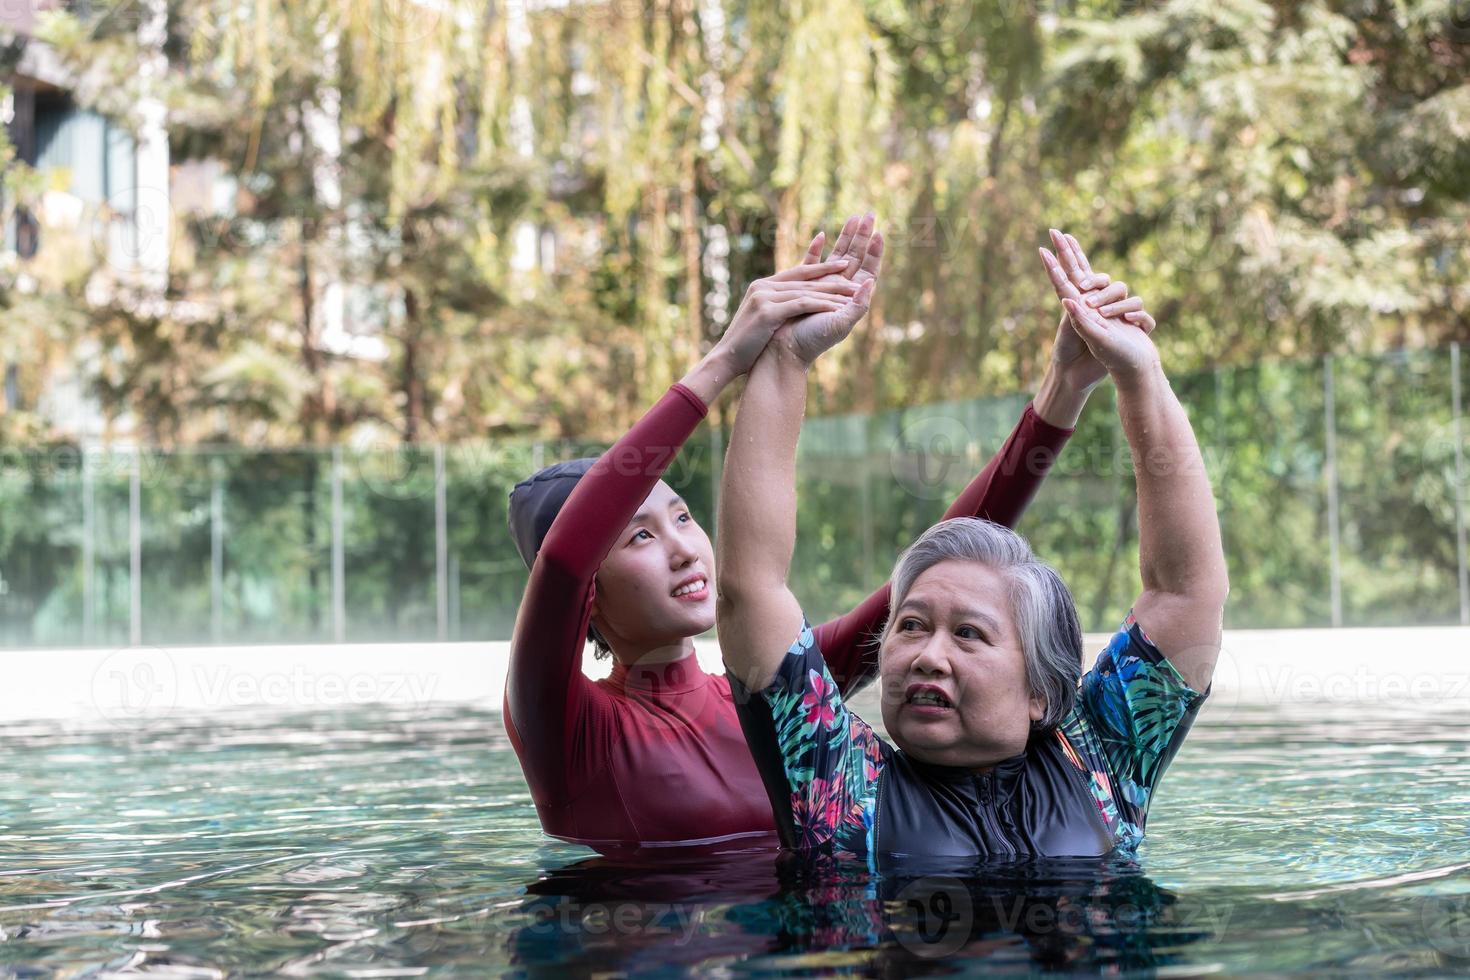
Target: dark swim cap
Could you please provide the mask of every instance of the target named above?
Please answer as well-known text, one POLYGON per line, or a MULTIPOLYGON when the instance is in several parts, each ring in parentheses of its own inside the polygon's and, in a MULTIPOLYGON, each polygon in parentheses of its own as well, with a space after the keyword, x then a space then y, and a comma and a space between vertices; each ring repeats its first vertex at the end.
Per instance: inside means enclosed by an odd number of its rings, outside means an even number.
POLYGON ((529 569, 562 506, 578 482, 596 463, 596 458, 590 457, 558 463, 545 467, 515 486, 510 493, 508 519, 510 530, 518 552, 529 569))

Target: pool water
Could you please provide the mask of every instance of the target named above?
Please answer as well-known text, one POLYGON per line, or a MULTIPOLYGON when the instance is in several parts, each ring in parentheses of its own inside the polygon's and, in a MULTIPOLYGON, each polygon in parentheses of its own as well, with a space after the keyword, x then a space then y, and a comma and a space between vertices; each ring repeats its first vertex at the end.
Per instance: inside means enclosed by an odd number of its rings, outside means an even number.
POLYGON ((1026 863, 973 869, 917 869, 902 877, 872 877, 852 867, 803 868, 759 853, 649 866, 613 862, 543 836, 497 713, 450 707, 366 709, 307 714, 217 713, 79 730, 45 722, 0 726, 0 975, 204 977, 251 974, 359 977, 657 973, 906 975, 925 972, 1078 971, 1455 973, 1470 970, 1470 708, 1462 702, 1207 707, 1156 797, 1147 840, 1135 861, 1026 863))

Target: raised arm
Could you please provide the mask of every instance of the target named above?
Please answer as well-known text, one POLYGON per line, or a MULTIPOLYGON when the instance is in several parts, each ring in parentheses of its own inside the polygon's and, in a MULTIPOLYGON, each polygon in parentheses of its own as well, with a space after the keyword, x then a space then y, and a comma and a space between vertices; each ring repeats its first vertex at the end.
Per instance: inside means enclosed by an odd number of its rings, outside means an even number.
POLYGON ((1158 352, 1146 334, 1072 299, 1064 301, 1083 339, 1112 375, 1117 389, 1118 410, 1134 463, 1139 511, 1140 563, 1143 590, 1133 607, 1138 621, 1191 688, 1201 692, 1207 690, 1219 650, 1223 610, 1228 590, 1228 578, 1212 490, 1191 426, 1161 367, 1158 352))
POLYGON ((566 499, 537 554, 517 619, 511 647, 503 717, 538 803, 561 799, 568 789, 573 741, 598 703, 596 688, 580 673, 596 573, 627 524, 720 392, 752 364, 778 327, 794 316, 840 309, 858 287, 820 286, 814 280, 845 267, 845 259, 796 268, 752 284, 724 337, 714 349, 598 460, 566 499))
MULTIPOLYGON (((1092 390, 1108 375, 1072 326, 1070 316, 1062 310, 1049 363, 1037 393, 1004 445, 944 513, 943 520, 964 516, 984 518, 1014 529, 1070 437, 1092 390)), ((832 674, 846 696, 869 681, 877 670, 878 636, 889 614, 889 586, 886 582, 853 610, 813 630, 832 674)), ((1041 259, 1059 299, 1076 299, 1097 309, 1127 300, 1127 286, 1093 270, 1076 239, 1053 229, 1050 236, 1057 254, 1041 249, 1041 259)), ((1153 329, 1153 321, 1145 316, 1128 321, 1146 333, 1153 329)))
MULTIPOLYGON (((752 369, 735 422, 723 472, 716 544, 717 630, 727 670, 748 690, 756 693, 770 686, 782 657, 803 624, 803 611, 786 583, 796 534, 796 451, 805 405, 807 368, 818 355, 845 337, 867 310, 875 280, 866 279, 856 297, 840 311, 805 318, 781 330, 752 369)), ((872 215, 862 218, 854 248, 862 255, 873 234, 872 215)))
POLYGON ((772 348, 754 365, 743 393, 723 468, 716 541, 717 633, 727 671, 753 693, 766 689, 774 678, 781 657, 801 628, 804 612, 786 584, 796 532, 795 457, 806 397, 806 365, 787 349, 772 348))

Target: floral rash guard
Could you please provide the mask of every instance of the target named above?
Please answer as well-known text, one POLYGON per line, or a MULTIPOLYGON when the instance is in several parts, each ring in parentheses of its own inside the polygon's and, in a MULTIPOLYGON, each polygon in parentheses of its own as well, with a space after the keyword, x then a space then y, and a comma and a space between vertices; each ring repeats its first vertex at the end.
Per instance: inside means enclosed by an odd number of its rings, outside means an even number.
POLYGON ((732 677, 741 723, 771 801, 783 846, 797 850, 841 853, 872 860, 881 854, 970 859, 1028 856, 1091 856, 1135 848, 1142 839, 1151 796, 1191 726, 1205 696, 1192 690, 1130 615, 1080 683, 1074 707, 1055 730, 1034 736, 1024 752, 982 773, 920 762, 888 744, 846 706, 826 667, 812 630, 806 623, 784 657, 772 685, 751 695, 732 677))

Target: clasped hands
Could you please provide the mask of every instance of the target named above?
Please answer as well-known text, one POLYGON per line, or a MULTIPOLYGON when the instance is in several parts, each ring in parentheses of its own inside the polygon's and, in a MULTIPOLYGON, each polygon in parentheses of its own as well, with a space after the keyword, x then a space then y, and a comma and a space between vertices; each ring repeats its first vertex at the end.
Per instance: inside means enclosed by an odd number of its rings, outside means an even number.
MULTIPOLYGON (((770 343, 807 365, 846 337, 867 312, 881 269, 884 241, 871 212, 848 218, 829 255, 823 260, 825 233, 816 234, 799 265, 751 283, 728 329, 717 346, 734 374, 745 374, 770 343)), ((1063 307, 1050 363, 1061 385, 1084 395, 1110 374, 1116 378, 1137 374, 1158 363, 1158 353, 1149 336, 1156 325, 1140 297, 1129 296, 1127 285, 1093 269, 1076 238, 1053 229, 1049 232, 1055 251, 1039 248, 1040 259, 1063 307)))

